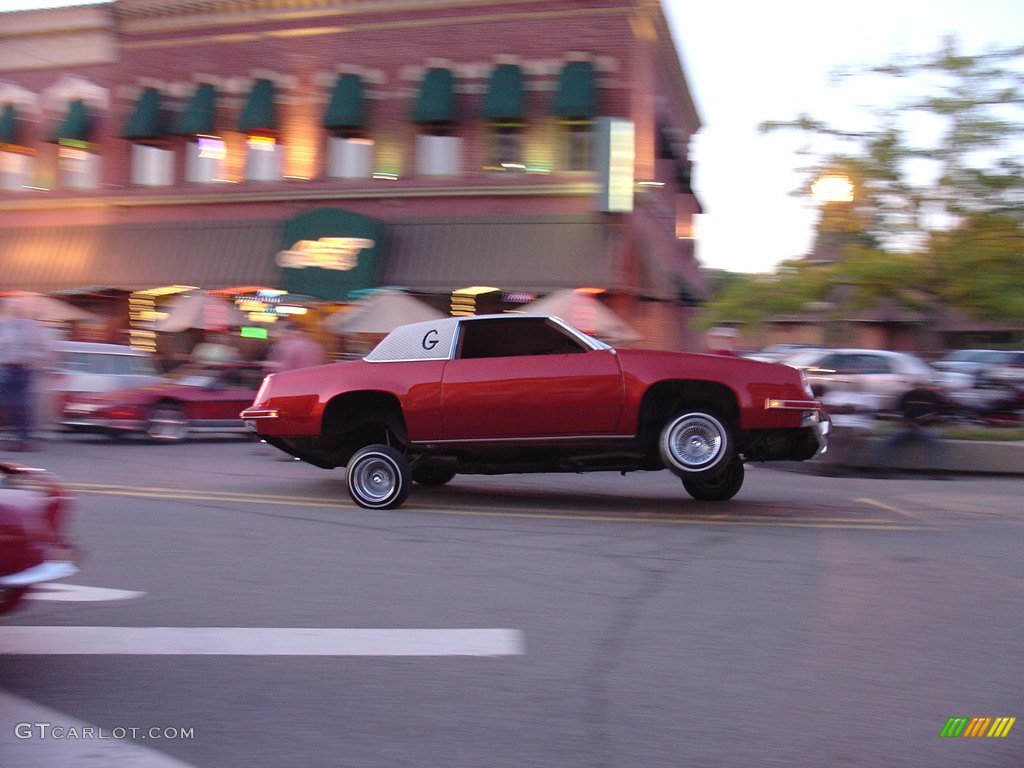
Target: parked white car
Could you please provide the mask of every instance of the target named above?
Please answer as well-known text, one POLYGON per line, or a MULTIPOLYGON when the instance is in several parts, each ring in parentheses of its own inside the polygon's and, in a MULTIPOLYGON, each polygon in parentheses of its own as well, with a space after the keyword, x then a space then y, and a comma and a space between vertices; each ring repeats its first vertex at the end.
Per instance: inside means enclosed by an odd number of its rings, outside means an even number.
POLYGON ((47 407, 51 418, 60 413, 69 397, 90 394, 96 394, 149 385, 164 380, 155 359, 150 353, 123 345, 83 342, 61 341, 56 344, 57 358, 55 368, 48 378, 46 387, 50 402, 47 407))
POLYGON ((830 404, 846 404, 853 400, 860 402, 865 410, 896 410, 901 408, 904 396, 913 389, 925 386, 938 388, 953 401, 957 392, 968 390, 972 385, 972 377, 961 373, 937 371, 919 358, 909 353, 880 350, 848 348, 844 349, 815 349, 794 356, 785 363, 803 371, 814 392, 828 408, 830 404))

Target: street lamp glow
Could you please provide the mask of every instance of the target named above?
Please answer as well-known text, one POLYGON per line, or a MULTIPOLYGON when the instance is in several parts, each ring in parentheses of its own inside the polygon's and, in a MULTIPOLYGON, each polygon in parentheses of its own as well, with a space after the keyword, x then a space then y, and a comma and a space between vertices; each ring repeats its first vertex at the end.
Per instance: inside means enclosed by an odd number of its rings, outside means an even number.
POLYGON ((851 202, 853 198, 853 183, 844 175, 827 175, 819 178, 812 184, 811 191, 813 197, 817 200, 824 202, 851 202))

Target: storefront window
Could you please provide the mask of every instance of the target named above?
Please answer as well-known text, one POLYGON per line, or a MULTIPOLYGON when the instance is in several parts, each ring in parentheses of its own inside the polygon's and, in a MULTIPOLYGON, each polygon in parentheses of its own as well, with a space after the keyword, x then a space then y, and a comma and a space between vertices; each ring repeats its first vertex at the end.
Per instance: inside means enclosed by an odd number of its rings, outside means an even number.
POLYGON ((561 122, 561 131, 563 139, 564 169, 568 171, 589 171, 594 169, 593 145, 594 141, 594 129, 592 120, 569 120, 561 122))
POLYGON ((101 160, 99 156, 90 151, 92 146, 87 142, 61 139, 57 147, 58 167, 58 176, 60 187, 67 189, 94 189, 98 187, 100 182, 101 160))
POLYGON ((454 126, 446 125, 423 125, 416 141, 416 173, 421 176, 458 176, 462 174, 462 138, 454 134, 454 126))
POLYGON ((7 191, 19 191, 28 186, 33 168, 33 156, 26 152, 8 151, 0 151, 0 189, 7 191))
POLYGON ((207 135, 197 135, 194 141, 189 141, 186 146, 186 182, 204 184, 217 182, 223 178, 222 169, 227 154, 225 142, 220 137, 207 135))
POLYGON ((488 165, 492 168, 506 170, 523 169, 523 149, 524 127, 522 123, 491 123, 488 165))
POLYGON ((283 148, 273 136, 253 135, 248 137, 246 144, 246 155, 245 178, 249 181, 276 181, 282 179, 283 156, 284 152, 283 148))
POLYGON ((138 186, 170 186, 173 182, 174 152, 168 149, 144 144, 133 144, 131 160, 131 184, 138 186))
POLYGON ((369 178, 373 173, 374 145, 373 140, 365 137, 354 131, 344 132, 328 137, 327 176, 331 178, 369 178))

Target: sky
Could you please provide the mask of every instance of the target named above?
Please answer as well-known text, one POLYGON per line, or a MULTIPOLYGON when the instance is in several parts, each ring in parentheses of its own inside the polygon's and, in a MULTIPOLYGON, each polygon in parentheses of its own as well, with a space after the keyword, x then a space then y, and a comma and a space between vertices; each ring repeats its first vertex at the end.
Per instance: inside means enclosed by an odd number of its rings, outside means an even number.
MULTIPOLYGON (((840 127, 862 125, 866 108, 877 94, 837 85, 831 75, 836 69, 864 69, 902 54, 920 54, 935 50, 945 36, 954 35, 967 53, 980 52, 989 46, 1024 45, 1024 0, 864 0, 846 5, 810 0, 662 0, 703 126, 691 145, 695 190, 704 208, 696 223, 697 256, 703 267, 766 273, 786 259, 800 257, 809 251, 818 210, 811 201, 791 195, 801 181, 798 171, 807 161, 796 154, 799 137, 779 133, 761 134, 756 127, 765 120, 787 120, 805 112, 840 127)), ((0 11, 83 3, 65 0, 0 0, 0 11)))

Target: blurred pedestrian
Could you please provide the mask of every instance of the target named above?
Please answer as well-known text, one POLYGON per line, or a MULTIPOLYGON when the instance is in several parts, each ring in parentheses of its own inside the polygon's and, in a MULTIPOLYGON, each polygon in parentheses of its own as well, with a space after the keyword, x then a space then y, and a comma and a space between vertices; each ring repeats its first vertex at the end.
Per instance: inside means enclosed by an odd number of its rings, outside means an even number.
POLYGON ((279 339, 273 343, 268 351, 266 360, 268 369, 272 372, 296 369, 320 365, 326 362, 326 358, 323 347, 309 336, 302 328, 286 321, 281 325, 279 339))
POLYGON ((8 449, 16 451, 29 451, 35 449, 32 439, 38 417, 37 407, 39 399, 35 390, 38 380, 51 368, 55 355, 52 336, 45 328, 10 302, 6 302, 0 320, 0 397, 6 420, 14 431, 15 441, 8 449))
POLYGON ((901 405, 902 420, 899 426, 882 446, 879 459, 883 472, 892 472, 892 466, 902 453, 910 446, 916 445, 920 446, 926 462, 926 469, 941 472, 948 468, 947 449, 933 427, 941 421, 947 410, 947 404, 937 390, 933 387, 921 386, 910 391, 903 398, 901 405))
POLYGON ((218 331, 207 334, 203 341, 196 345, 191 352, 192 361, 199 363, 220 363, 239 362, 243 358, 234 343, 234 335, 228 331, 218 331))

